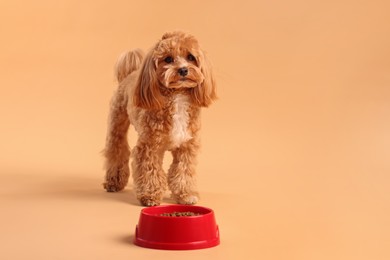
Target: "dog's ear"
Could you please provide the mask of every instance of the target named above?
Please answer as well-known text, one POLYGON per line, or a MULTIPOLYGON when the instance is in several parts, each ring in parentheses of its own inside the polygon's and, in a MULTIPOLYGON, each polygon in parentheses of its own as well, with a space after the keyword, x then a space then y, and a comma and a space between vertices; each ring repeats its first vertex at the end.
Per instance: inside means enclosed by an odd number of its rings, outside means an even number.
POLYGON ((210 62, 207 57, 205 53, 201 51, 199 57, 199 65, 204 78, 203 82, 198 86, 192 89, 191 90, 191 94, 193 102, 198 105, 204 107, 208 107, 213 101, 217 99, 216 89, 216 85, 210 62))
POLYGON ((164 98, 161 93, 159 87, 159 82, 157 77, 156 70, 157 65, 153 57, 154 50, 152 49, 146 56, 139 75, 136 85, 134 95, 134 105, 146 109, 161 109, 165 102, 164 98))

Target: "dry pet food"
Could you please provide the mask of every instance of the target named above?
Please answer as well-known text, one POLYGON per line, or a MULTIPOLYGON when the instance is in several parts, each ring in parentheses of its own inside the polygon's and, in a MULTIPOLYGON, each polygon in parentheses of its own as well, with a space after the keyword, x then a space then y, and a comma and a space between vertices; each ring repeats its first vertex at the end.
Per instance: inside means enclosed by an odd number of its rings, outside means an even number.
POLYGON ((181 217, 196 216, 201 215, 200 213, 188 212, 173 212, 171 213, 163 213, 159 216, 174 217, 181 217))

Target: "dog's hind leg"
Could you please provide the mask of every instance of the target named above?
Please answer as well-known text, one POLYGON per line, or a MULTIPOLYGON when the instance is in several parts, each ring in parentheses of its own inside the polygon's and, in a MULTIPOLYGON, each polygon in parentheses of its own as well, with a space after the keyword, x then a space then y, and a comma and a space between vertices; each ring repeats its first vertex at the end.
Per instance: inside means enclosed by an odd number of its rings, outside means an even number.
POLYGON ((104 187, 108 192, 113 192, 122 190, 126 186, 130 174, 129 165, 130 150, 127 139, 127 134, 130 123, 129 117, 127 113, 128 96, 127 89, 127 84, 125 80, 132 72, 138 70, 141 66, 144 54, 141 50, 135 48, 135 50, 123 53, 119 58, 115 68, 116 76, 119 83, 118 89, 114 95, 111 103, 106 144, 104 151, 104 155, 106 159, 105 163, 106 173, 104 187))
POLYGON ((110 112, 108 126, 108 130, 106 140, 106 145, 104 150, 106 174, 103 186, 109 192, 114 192, 122 190, 127 184, 130 173, 129 164, 130 150, 127 139, 127 134, 130 123, 127 111, 127 97, 125 87, 120 85, 111 102, 110 112))

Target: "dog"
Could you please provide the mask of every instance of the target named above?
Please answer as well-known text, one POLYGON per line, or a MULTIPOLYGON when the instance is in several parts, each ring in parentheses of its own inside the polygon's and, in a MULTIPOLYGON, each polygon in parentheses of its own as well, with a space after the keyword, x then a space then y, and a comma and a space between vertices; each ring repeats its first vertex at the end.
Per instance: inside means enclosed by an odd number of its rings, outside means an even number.
POLYGON ((125 53, 120 56, 116 65, 116 76, 119 83, 111 102, 106 143, 104 151, 106 176, 103 185, 108 192, 116 192, 124 189, 127 184, 130 173, 129 165, 130 151, 127 139, 129 126, 133 125, 138 134, 137 145, 131 150, 133 178, 137 198, 143 206, 155 206, 160 204, 168 186, 174 200, 179 204, 197 204, 199 195, 195 185, 196 165, 196 157, 200 146, 199 137, 201 108, 210 106, 217 98, 215 81, 209 61, 195 37, 187 33, 176 31, 166 33, 146 55, 139 49, 125 53), (171 151, 173 159, 167 174, 162 170, 163 156, 166 151, 171 151))

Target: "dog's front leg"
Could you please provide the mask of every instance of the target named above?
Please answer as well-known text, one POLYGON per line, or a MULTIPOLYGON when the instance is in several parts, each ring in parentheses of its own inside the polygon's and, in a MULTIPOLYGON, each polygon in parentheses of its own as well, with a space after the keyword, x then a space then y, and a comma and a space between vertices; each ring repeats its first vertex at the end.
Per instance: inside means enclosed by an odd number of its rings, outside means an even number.
POLYGON ((167 185, 166 176, 162 168, 164 150, 162 150, 158 143, 150 139, 145 141, 140 140, 134 149, 133 156, 134 156, 132 164, 134 174, 133 175, 137 198, 143 206, 155 206, 160 204, 167 185))
POLYGON ((169 169, 168 174, 168 182, 170 190, 171 190, 173 199, 175 199, 177 203, 182 204, 197 204, 199 195, 196 189, 196 182, 195 178, 196 170, 196 157, 199 145, 196 139, 194 138, 172 151, 173 158, 173 162, 169 169))

